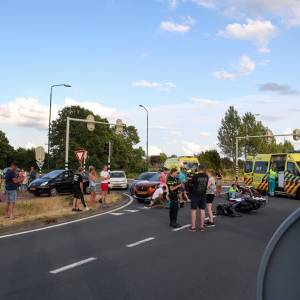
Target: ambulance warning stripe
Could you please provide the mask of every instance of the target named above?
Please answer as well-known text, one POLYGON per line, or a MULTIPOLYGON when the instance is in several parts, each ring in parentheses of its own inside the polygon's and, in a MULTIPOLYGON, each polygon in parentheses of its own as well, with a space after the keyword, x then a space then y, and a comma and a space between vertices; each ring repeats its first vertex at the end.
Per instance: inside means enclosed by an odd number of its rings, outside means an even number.
POLYGON ((290 173, 291 172, 285 171, 284 176, 285 174, 285 186, 284 191, 289 194, 295 194, 300 186, 300 177, 290 173))

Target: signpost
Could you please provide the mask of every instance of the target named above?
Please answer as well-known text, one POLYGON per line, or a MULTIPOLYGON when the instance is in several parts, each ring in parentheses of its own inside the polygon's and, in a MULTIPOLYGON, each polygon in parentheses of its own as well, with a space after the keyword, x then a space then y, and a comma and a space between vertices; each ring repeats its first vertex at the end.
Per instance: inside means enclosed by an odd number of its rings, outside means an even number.
MULTIPOLYGON (((65 157, 65 169, 68 170, 69 166, 69 146, 70 126, 70 121, 87 123, 87 129, 91 131, 95 130, 95 124, 101 124, 111 126, 115 126, 115 133, 119 135, 122 135, 124 130, 125 124, 119 118, 115 123, 111 123, 99 121, 95 121, 93 115, 89 115, 86 119, 82 119, 74 118, 67 117, 66 128, 66 136, 65 157)), ((84 163, 84 160, 81 162, 84 163)), ((83 157, 84 159, 84 154, 83 157)))
POLYGON ((39 172, 41 176, 41 171, 44 164, 45 156, 45 151, 43 147, 41 146, 39 146, 35 148, 35 156, 37 165, 39 168, 39 172))
POLYGON ((75 155, 77 159, 81 165, 85 165, 85 161, 87 157, 87 151, 84 149, 79 149, 75 151, 75 155))

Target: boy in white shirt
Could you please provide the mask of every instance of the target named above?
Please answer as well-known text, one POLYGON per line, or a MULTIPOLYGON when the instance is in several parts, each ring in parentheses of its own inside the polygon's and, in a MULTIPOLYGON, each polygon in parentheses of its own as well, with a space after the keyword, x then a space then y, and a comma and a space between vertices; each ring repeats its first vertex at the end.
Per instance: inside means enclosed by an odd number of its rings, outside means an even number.
POLYGON ((166 198, 166 187, 165 185, 163 186, 159 186, 155 191, 152 196, 152 198, 149 207, 160 206, 164 207, 164 202, 166 198))
POLYGON ((107 165, 104 165, 102 170, 100 174, 101 180, 101 194, 102 206, 103 208, 107 208, 108 206, 106 203, 107 193, 108 195, 109 183, 110 176, 109 174, 107 165))

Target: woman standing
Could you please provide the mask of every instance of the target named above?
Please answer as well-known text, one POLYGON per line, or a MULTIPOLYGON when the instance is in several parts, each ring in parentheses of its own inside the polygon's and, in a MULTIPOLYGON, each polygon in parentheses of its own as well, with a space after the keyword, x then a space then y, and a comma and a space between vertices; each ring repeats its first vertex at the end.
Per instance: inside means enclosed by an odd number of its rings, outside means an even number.
POLYGON ((96 186, 98 179, 98 177, 95 168, 92 166, 90 166, 89 169, 89 182, 90 200, 90 204, 94 209, 96 202, 96 186))
POLYGON ((206 196, 207 206, 208 216, 209 220, 207 221, 205 226, 208 227, 215 227, 214 220, 213 221, 212 203, 213 203, 216 191, 216 183, 214 175, 215 175, 213 171, 211 170, 210 170, 207 172, 208 178, 209 176, 207 189, 206 196))
POLYGON ((216 174, 216 191, 215 195, 218 196, 220 196, 222 187, 222 181, 223 177, 221 171, 219 170, 216 174))

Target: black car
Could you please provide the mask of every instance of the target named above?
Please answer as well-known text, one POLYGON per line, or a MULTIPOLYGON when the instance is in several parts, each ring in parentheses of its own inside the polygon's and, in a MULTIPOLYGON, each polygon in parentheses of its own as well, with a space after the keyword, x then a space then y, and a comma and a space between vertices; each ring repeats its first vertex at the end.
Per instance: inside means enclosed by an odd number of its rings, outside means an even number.
POLYGON ((131 184, 130 189, 130 194, 133 195, 134 195, 134 189, 136 185, 137 184, 143 181, 147 181, 154 175, 158 173, 156 172, 145 172, 141 173, 136 179, 135 178, 131 184))
MULTIPOLYGON (((73 193, 73 178, 76 171, 72 170, 54 170, 31 182, 28 189, 33 195, 39 196, 43 194, 47 194, 51 196, 55 196, 60 193, 73 193)), ((83 178, 84 192, 87 193, 89 182, 87 173, 83 173, 83 178)))

